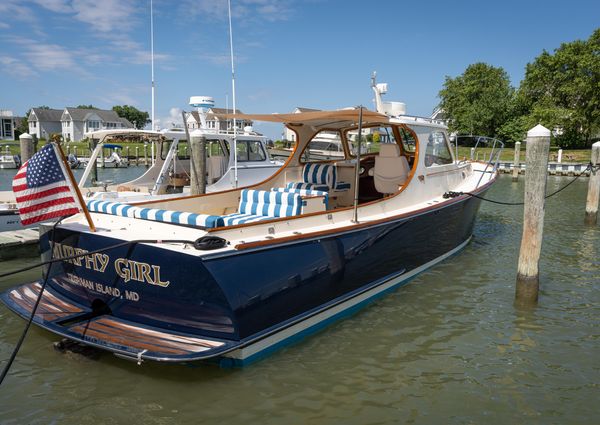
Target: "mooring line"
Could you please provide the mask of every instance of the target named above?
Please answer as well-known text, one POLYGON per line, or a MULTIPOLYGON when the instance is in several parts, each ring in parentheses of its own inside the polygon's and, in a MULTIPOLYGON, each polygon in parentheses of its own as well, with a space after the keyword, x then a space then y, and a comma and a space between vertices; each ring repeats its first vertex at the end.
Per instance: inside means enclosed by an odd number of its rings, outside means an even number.
MULTIPOLYGON (((443 199, 455 198, 464 195, 470 196, 484 201, 496 204, 514 206, 524 205, 524 202, 507 202, 490 199, 468 192, 459 192, 449 191, 443 194, 443 199)), ((590 162, 586 168, 572 180, 568 183, 554 192, 551 193, 545 196, 545 199, 551 198, 565 189, 575 182, 578 178, 585 174, 587 171, 594 172, 600 170, 600 165, 595 166, 590 162)))

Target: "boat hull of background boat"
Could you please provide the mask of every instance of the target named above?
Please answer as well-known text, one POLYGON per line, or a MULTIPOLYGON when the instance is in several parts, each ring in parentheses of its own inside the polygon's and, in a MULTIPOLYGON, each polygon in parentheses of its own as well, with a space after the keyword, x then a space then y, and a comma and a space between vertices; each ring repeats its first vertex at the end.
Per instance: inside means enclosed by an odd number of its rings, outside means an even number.
MULTIPOLYGON (((41 307, 34 319, 35 323, 59 335, 131 358, 181 362, 216 358, 224 364, 245 364, 358 309, 369 301, 406 282, 417 273, 446 258, 466 245, 470 239, 480 199, 464 196, 413 213, 389 218, 378 223, 315 237, 300 237, 296 240, 226 253, 200 256, 190 247, 191 255, 182 255, 151 245, 139 245, 115 249, 76 261, 58 263, 51 268, 49 281, 41 307)), ((120 240, 58 228, 54 237, 54 255, 71 255, 79 249, 90 250, 111 246, 120 240)), ((40 286, 38 282, 14 288, 2 294, 3 301, 16 313, 28 318, 40 286)), ((49 231, 40 238, 44 258, 51 258, 49 231)), ((493 181, 478 189, 482 195, 493 181)))

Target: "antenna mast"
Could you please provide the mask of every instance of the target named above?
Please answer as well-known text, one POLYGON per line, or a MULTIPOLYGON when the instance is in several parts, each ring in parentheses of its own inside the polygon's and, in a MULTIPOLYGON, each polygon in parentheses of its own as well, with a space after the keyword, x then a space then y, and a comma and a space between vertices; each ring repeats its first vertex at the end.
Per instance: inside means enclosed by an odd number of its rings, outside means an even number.
POLYGON ((231 0, 228 0, 229 33, 230 43, 231 68, 232 76, 232 94, 233 112, 234 116, 233 121, 233 140, 234 162, 234 186, 236 189, 238 185, 237 148, 237 122, 235 117, 236 109, 236 102, 235 79, 234 59, 233 46, 232 26, 231 7, 231 0))
MULTIPOLYGON (((153 0, 150 0, 151 30, 151 89, 151 120, 152 130, 155 130, 155 88, 154 65, 154 42, 153 19, 153 0)), ((154 143, 152 143, 151 148, 152 164, 154 165, 155 161, 154 148, 154 143)))

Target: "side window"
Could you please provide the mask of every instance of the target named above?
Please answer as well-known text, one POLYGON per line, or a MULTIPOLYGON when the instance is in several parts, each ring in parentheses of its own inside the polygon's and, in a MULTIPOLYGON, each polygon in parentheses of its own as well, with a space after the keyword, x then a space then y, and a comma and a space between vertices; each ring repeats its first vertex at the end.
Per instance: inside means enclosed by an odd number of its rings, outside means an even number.
POLYGON ((266 159, 266 155, 259 141, 243 141, 237 140, 237 157, 239 162, 250 161, 263 161, 266 159))
POLYGON ((321 131, 313 137, 306 147, 301 157, 303 162, 313 162, 335 160, 345 159, 345 154, 341 139, 339 132, 329 131, 321 131))
POLYGON ((414 153, 416 150, 416 141, 414 137, 412 132, 402 127, 398 127, 404 152, 414 153))
MULTIPOLYGON (((177 147, 177 159, 189 159, 189 150, 187 140, 179 140, 177 147)), ((173 143, 173 140, 163 140, 161 147, 161 159, 165 160, 172 143, 173 143)))
POLYGON ((453 162, 451 153, 444 133, 440 131, 435 131, 429 134, 425 155, 425 166, 428 167, 436 165, 443 165, 450 164, 453 162))
MULTIPOLYGON (((367 127, 362 129, 361 150, 361 154, 378 153, 380 150, 380 144, 386 144, 397 143, 393 128, 388 126, 382 126, 378 127, 367 127)), ((347 133, 347 137, 350 145, 351 155, 356 155, 358 140, 358 130, 352 130, 347 133)))

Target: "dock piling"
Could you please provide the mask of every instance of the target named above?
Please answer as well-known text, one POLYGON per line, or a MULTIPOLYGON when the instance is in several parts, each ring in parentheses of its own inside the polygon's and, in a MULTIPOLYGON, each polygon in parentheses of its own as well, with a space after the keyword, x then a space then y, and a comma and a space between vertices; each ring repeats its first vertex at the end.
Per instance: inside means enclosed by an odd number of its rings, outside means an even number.
POLYGON ((516 142, 515 145, 514 158, 512 176, 512 181, 517 183, 519 174, 520 168, 520 156, 521 142, 516 142))
POLYGON ((148 166, 148 146, 145 142, 144 147, 144 164, 147 168, 148 166))
POLYGON ((191 164, 191 172, 190 176, 191 180, 191 194, 193 195, 204 194, 206 189, 206 137, 199 131, 197 130, 191 133, 190 138, 191 164))
POLYGON ((560 149, 558 151, 557 157, 557 161, 558 163, 562 163, 562 157, 563 151, 564 150, 560 149))
POLYGON ((139 146, 136 146, 135 149, 135 156, 136 166, 139 165, 139 146))
POLYGON ((585 223, 589 225, 595 225, 597 222, 598 210, 600 198, 600 170, 597 168, 600 164, 600 142, 596 142, 592 146, 591 164, 595 167, 590 172, 586 205, 585 223))
POLYGON ((30 159, 33 155, 35 151, 34 148, 34 140, 32 136, 27 133, 24 133, 19 136, 20 146, 21 159, 21 163, 23 163, 30 159))
POLYGON ((551 131, 541 125, 537 126, 528 131, 526 145, 526 166, 527 172, 525 182, 523 232, 519 256, 516 284, 515 302, 519 304, 537 304, 539 289, 539 260, 541 252, 543 233, 545 197, 547 178, 547 171, 551 131))

